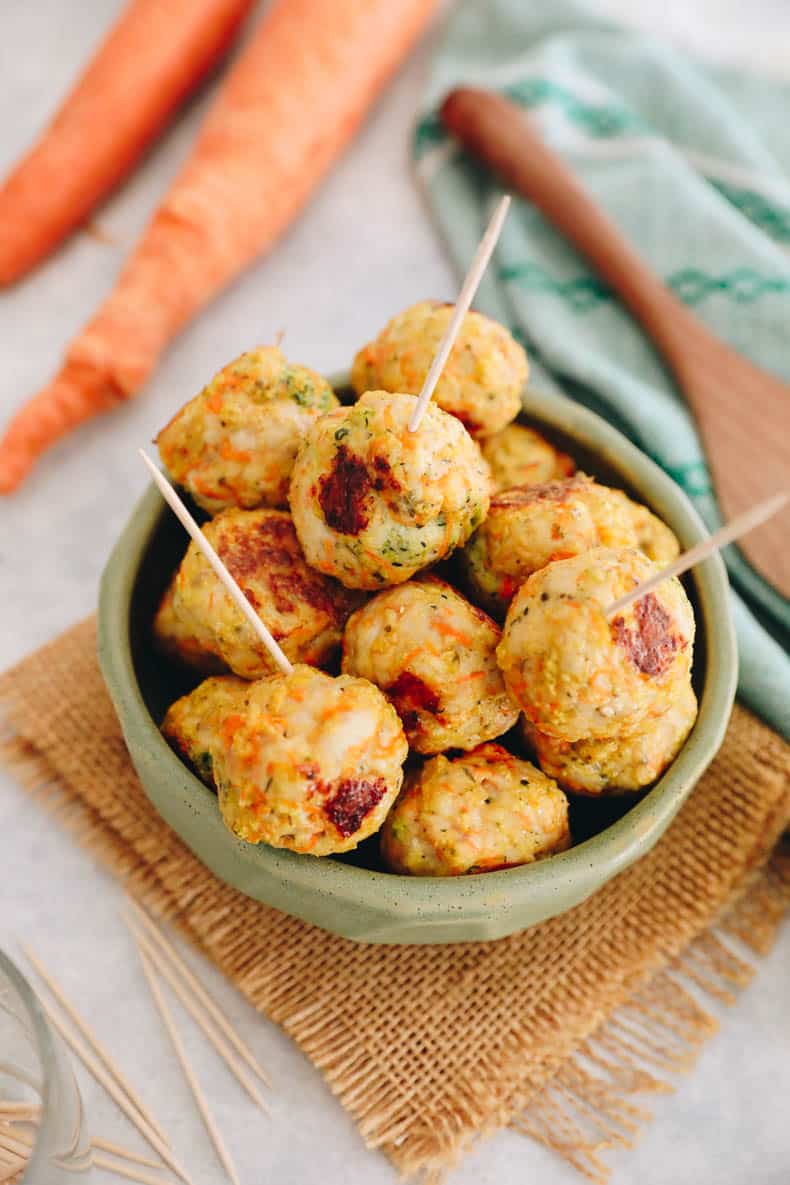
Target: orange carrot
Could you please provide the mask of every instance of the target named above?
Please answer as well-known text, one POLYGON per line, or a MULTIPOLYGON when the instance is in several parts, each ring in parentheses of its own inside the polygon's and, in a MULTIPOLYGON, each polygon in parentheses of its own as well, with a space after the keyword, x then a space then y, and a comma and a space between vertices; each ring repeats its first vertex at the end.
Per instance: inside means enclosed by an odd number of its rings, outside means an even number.
POLYGON ((434 625, 438 633, 445 637, 451 638, 467 648, 471 648, 473 644, 473 640, 470 635, 452 626, 444 620, 437 620, 434 625))
POLYGON ((125 176, 162 126, 228 46, 252 0, 132 0, 49 125, 0 188, 0 285, 7 285, 22 277, 56 247, 125 176))
POLYGON ((293 219, 358 128, 369 107, 432 16, 438 0, 275 0, 250 42, 228 74, 207 117, 193 151, 125 267, 113 292, 84 330, 72 342, 59 375, 15 415, 0 445, 0 491, 7 492, 17 486, 42 452, 79 423, 134 394, 146 380, 164 349, 182 326, 225 285, 267 248, 293 219))

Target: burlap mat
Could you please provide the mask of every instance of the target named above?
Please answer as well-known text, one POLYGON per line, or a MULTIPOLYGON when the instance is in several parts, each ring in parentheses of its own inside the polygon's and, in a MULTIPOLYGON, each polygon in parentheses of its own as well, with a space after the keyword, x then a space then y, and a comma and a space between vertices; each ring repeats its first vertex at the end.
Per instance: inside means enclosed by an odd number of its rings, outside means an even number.
POLYGON ((428 947, 368 947, 342 940, 249 900, 213 878, 154 813, 133 772, 95 658, 95 624, 87 620, 0 678, 0 701, 12 736, 4 750, 25 784, 150 908, 176 920, 259 1010, 283 1026, 322 1072, 370 1146, 381 1148, 401 1170, 433 1181, 479 1137, 509 1123, 555 1148, 596 1182, 607 1178, 601 1149, 630 1142, 647 1113, 633 1101, 638 1093, 667 1089, 674 1073, 691 1065, 698 1047, 715 1028, 704 998, 728 999, 751 975, 748 953, 765 951, 790 900, 790 846, 779 838, 790 817, 790 748, 743 709, 736 709, 724 748, 663 840, 645 858, 575 910, 524 933, 495 943, 428 947))

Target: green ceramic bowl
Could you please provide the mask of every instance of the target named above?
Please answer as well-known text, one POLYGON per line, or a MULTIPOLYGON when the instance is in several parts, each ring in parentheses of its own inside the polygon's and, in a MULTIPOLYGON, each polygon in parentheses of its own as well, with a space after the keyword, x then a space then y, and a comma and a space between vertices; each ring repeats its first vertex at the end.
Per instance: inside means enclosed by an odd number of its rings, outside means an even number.
MULTIPOLYGON (((724 563, 716 555, 697 567, 686 585, 696 609, 698 627, 693 674, 701 706, 696 726, 674 763, 652 789, 631 805, 627 799, 586 800, 572 805, 572 829, 578 844, 567 852, 528 866, 482 875, 453 878, 412 878, 386 873, 378 863, 375 838, 343 858, 320 859, 238 841, 222 824, 215 796, 187 768, 164 741, 157 726, 168 704, 187 688, 150 645, 150 624, 158 599, 187 546, 185 534, 152 485, 140 501, 113 552, 102 578, 99 612, 99 656, 132 759, 151 802, 184 842, 216 875, 249 896, 353 940, 390 943, 438 943, 498 939, 574 907, 647 852, 660 837, 719 748, 731 710, 736 685, 737 657, 724 563)), ((704 537, 704 525, 681 490, 651 461, 601 418, 564 398, 529 391, 524 418, 576 458, 582 468, 645 502, 672 527, 685 549, 704 537)))

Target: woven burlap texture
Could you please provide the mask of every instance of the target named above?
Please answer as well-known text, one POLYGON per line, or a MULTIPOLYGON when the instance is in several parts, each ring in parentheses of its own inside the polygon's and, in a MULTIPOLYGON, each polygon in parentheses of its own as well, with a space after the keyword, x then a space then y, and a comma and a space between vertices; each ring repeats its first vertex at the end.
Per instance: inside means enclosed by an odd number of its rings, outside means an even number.
POLYGON ((353 944, 248 899, 212 877, 154 812, 135 777, 95 657, 95 625, 89 619, 33 655, 0 679, 0 697, 9 734, 4 751, 21 779, 147 906, 178 923, 258 1009, 284 1027, 324 1075, 369 1145, 383 1150, 401 1171, 434 1181, 479 1137, 509 1123, 557 1149, 596 1182, 607 1178, 602 1149, 628 1143, 647 1114, 633 1099, 638 1093, 666 1089, 674 1072, 691 1066, 696 1048, 715 1029, 704 995, 727 999, 748 980, 752 968, 743 954, 766 949, 790 899, 790 850, 779 839, 790 816, 790 748, 742 709, 736 709, 723 749, 665 836, 649 854, 578 908, 526 932, 494 943, 427 947, 378 947, 353 944))

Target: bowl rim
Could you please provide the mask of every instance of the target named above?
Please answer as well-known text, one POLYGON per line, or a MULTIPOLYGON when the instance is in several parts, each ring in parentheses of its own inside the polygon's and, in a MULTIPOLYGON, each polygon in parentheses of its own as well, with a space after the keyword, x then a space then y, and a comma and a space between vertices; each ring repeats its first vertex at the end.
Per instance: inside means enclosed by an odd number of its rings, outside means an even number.
MULTIPOLYGON (((459 915, 459 910, 483 913, 506 891, 509 904, 561 894, 569 887, 578 901, 601 885, 601 869, 609 879, 647 851, 682 803, 722 743, 733 704, 737 681, 737 652, 726 568, 718 553, 705 560, 691 572, 706 638, 706 673, 696 725, 677 757, 655 785, 622 817, 591 838, 550 859, 482 875, 447 877, 409 877, 260 845, 244 845, 228 831, 227 842, 245 851, 246 863, 257 862, 262 871, 302 889, 319 892, 350 905, 370 906, 370 891, 380 887, 388 908, 407 914, 459 915)), ((160 517, 170 513, 153 482, 138 502, 109 559, 102 576, 99 603, 99 659, 125 732, 144 736, 149 754, 162 764, 163 776, 184 780, 195 794, 214 796, 170 748, 144 702, 134 668, 130 638, 132 596, 139 568, 160 517)), ((670 524, 685 548, 708 536, 703 521, 681 488, 650 458, 598 414, 558 393, 526 389, 520 418, 563 434, 616 470, 623 483, 650 489, 648 505, 670 524)), ((349 386, 347 373, 328 378, 335 390, 349 386)))

